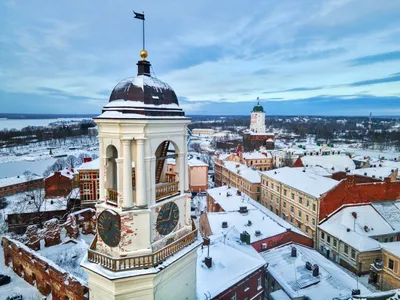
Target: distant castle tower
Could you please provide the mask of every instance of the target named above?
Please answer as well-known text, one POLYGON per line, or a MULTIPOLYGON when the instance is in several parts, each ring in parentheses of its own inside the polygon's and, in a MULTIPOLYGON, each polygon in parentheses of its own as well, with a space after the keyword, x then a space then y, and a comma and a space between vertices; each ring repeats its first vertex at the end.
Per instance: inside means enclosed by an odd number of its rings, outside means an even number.
POLYGON ((254 106, 251 116, 250 130, 255 133, 265 133, 265 113, 263 107, 264 106, 261 106, 259 102, 259 98, 257 98, 258 101, 256 106, 254 106))

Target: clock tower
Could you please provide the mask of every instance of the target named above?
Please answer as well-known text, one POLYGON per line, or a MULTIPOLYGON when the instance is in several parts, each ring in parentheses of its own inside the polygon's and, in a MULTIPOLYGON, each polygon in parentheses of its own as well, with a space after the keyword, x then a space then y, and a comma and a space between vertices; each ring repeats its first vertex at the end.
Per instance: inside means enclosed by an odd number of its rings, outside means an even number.
POLYGON ((101 300, 118 299, 196 299, 196 249, 201 243, 197 238, 197 229, 190 215, 190 201, 188 187, 187 126, 190 121, 179 106, 177 97, 171 86, 150 75, 150 62, 146 60, 147 52, 142 49, 136 77, 124 79, 117 84, 112 92, 108 103, 103 107, 102 114, 94 119, 99 128, 100 187, 100 197, 96 206, 97 226, 97 233, 81 265, 88 271, 88 281, 91 299, 101 300), (168 172, 166 162, 167 158, 176 158, 177 173, 168 172))

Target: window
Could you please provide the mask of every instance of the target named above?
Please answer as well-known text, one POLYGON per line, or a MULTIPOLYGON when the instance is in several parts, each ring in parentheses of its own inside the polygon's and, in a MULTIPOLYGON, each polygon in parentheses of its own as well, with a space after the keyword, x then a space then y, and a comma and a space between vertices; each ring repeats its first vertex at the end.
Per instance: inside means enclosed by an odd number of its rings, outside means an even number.
POLYGON ((352 249, 351 252, 351 256, 354 260, 355 259, 356 253, 354 249, 352 249))
POLYGON ((299 197, 299 203, 302 204, 302 197, 299 197))
POLYGON ((276 203, 279 204, 279 198, 277 196, 276 200, 276 203))
POLYGON ((260 289, 262 287, 261 284, 261 275, 258 279, 257 284, 257 289, 260 289))
POLYGON ((306 227, 305 232, 308 233, 309 231, 308 227, 306 227))
POLYGON ((268 182, 267 180, 265 185, 268 187, 268 182))
POLYGON ((244 285, 244 290, 245 292, 249 290, 249 287, 247 283, 244 285))
POLYGON ((257 187, 257 192, 260 192, 260 187, 257 187))
POLYGON ((388 238, 384 238, 384 242, 387 243, 388 242, 388 238))
POLYGON ((290 222, 293 223, 293 218, 294 217, 290 216, 290 222))
POLYGON ((335 239, 333 239, 333 245, 336 249, 337 245, 337 240, 335 239))
POLYGON ((278 193, 279 191, 279 186, 276 187, 277 191, 278 193))
POLYGON ((317 205, 313 204, 313 211, 316 211, 316 206, 317 205))
POLYGON ((325 239, 325 235, 324 232, 321 232, 321 239, 325 240, 323 239, 325 239))
POLYGON ((274 188, 274 184, 272 182, 271 187, 273 190, 274 188))
POLYGON ((270 210, 273 211, 273 208, 271 204, 270 206, 270 210))
POLYGON ((310 205, 310 200, 307 199, 306 204, 307 207, 311 206, 310 205))
POLYGON ((298 217, 302 218, 300 217, 302 217, 302 213, 301 210, 298 210, 298 217))
POLYGON ((279 215, 279 212, 277 208, 276 211, 276 215, 279 215))
POLYGON ((327 242, 330 243, 331 239, 329 235, 327 235, 327 242))
POLYGON ((306 213, 306 221, 308 224, 309 220, 309 217, 306 213))
POLYGON ((285 188, 284 190, 284 196, 288 195, 287 194, 287 190, 285 188))
POLYGON ((393 237, 390 237, 389 241, 392 242, 394 241, 393 237))
POLYGON ((302 224, 299 220, 297 223, 298 223, 298 228, 301 229, 302 228, 302 224))
POLYGON ((286 208, 286 202, 283 202, 283 207, 286 208))
POLYGON ((348 247, 346 244, 344 247, 344 252, 347 256, 348 254, 348 247))
POLYGON ((291 207, 291 211, 293 214, 294 210, 294 207, 292 205, 291 207))
POLYGON ((394 270, 394 261, 391 259, 389 259, 388 262, 388 268, 392 270, 394 270))
POLYGON ((313 217, 312 221, 312 224, 315 225, 315 219, 313 217))
POLYGON ((294 193, 291 193, 291 197, 294 201, 294 193))
POLYGON ((232 295, 231 300, 237 300, 236 293, 232 295))

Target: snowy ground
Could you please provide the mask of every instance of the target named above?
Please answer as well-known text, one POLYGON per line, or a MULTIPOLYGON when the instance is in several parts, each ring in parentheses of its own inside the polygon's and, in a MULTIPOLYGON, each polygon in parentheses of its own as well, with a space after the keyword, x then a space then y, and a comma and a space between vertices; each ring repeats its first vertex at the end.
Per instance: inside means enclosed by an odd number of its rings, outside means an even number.
POLYGON ((30 126, 47 126, 51 123, 62 121, 67 122, 79 122, 85 119, 90 119, 88 118, 60 118, 56 119, 0 119, 0 130, 7 129, 15 129, 19 130, 25 127, 30 126))

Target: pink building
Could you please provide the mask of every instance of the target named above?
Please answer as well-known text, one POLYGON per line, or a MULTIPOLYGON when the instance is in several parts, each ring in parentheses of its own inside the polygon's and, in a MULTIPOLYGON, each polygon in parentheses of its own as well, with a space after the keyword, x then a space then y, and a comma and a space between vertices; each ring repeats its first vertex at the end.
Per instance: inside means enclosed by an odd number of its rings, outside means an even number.
POLYGON ((208 165, 199 159, 199 158, 194 157, 188 160, 189 174, 189 187, 190 191, 195 192, 205 192, 208 188, 208 165))

